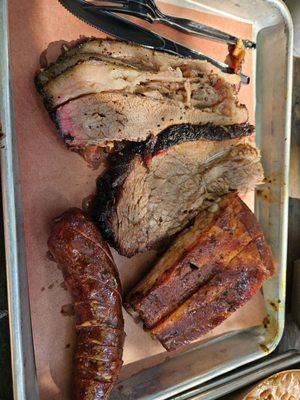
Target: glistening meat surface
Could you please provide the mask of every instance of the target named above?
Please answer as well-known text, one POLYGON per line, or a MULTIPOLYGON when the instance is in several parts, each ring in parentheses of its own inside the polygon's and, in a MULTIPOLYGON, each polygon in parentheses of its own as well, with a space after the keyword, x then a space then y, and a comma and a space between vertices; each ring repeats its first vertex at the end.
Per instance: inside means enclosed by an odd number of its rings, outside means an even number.
POLYGON ((57 125, 67 145, 73 148, 84 149, 90 146, 97 146, 104 147, 109 143, 124 141, 144 141, 151 135, 155 136, 169 126, 186 123, 204 125, 208 123, 216 125, 228 125, 245 123, 249 117, 246 108, 224 100, 218 107, 221 112, 214 112, 207 108, 188 108, 183 104, 177 104, 173 102, 150 98, 140 95, 115 93, 103 93, 85 96, 59 107, 55 115, 57 125))
POLYGON ((124 338, 124 323, 122 313, 122 306, 121 289, 117 270, 108 247, 90 219, 80 209, 70 209, 59 218, 54 227, 48 241, 48 247, 55 260, 60 266, 74 302, 77 343, 74 366, 74 383, 73 398, 77 400, 99 400, 107 397, 121 370, 124 338))
POLYGON ((210 207, 199 214, 190 227, 180 234, 141 282, 125 297, 125 308, 137 320, 141 320, 146 328, 152 332, 167 350, 173 350, 196 339, 213 329, 251 298, 258 290, 266 279, 274 275, 274 266, 270 249, 265 240, 263 233, 255 216, 234 192, 222 197, 210 207))
POLYGON ((262 181, 263 175, 259 151, 247 137, 252 131, 252 127, 245 125, 235 125, 226 127, 181 125, 166 129, 159 137, 134 146, 111 158, 111 167, 105 175, 99 179, 97 187, 97 197, 94 207, 93 215, 106 239, 122 254, 129 257, 135 254, 155 247, 181 230, 194 218, 201 209, 207 205, 207 200, 212 200, 232 190, 246 191, 262 181))
POLYGON ((71 149, 81 154, 91 166, 96 167, 101 163, 104 149, 112 150, 117 142, 128 141, 142 141, 159 133, 168 126, 183 123, 200 124, 213 123, 217 125, 226 125, 244 123, 249 119, 246 107, 238 102, 237 94, 241 79, 236 75, 223 73, 208 62, 173 56, 166 53, 154 51, 120 41, 93 39, 76 46, 65 53, 53 64, 38 73, 35 80, 37 89, 43 97, 45 105, 65 142, 71 149))
POLYGON ((167 350, 173 350, 191 342, 210 331, 221 323, 256 294, 261 287, 263 283, 270 275, 258 249, 260 239, 256 239, 244 248, 221 272, 217 274, 164 320, 151 330, 152 334, 159 340, 167 350))
POLYGON ((143 280, 130 292, 126 299, 126 306, 132 315, 136 315, 143 320, 146 327, 151 329, 161 320, 167 316, 188 298, 201 286, 207 282, 235 257, 240 253, 241 249, 253 240, 263 235, 254 215, 235 193, 231 193, 223 197, 206 210, 202 211, 196 218, 191 227, 187 229, 184 234, 180 234, 173 243, 143 280))

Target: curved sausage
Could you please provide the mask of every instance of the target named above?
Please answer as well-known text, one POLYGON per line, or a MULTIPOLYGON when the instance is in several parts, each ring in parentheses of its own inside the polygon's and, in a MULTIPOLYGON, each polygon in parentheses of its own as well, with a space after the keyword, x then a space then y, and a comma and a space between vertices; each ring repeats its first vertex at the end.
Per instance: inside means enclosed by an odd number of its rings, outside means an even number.
POLYGON ((77 343, 75 358, 74 385, 74 400, 97 400, 106 399, 118 376, 122 366, 123 345, 125 336, 122 312, 122 305, 121 288, 117 270, 108 247, 92 222, 86 214, 79 209, 73 208, 64 213, 57 221, 51 233, 48 243, 49 250, 57 263, 61 266, 65 281, 71 293, 74 302, 77 343))

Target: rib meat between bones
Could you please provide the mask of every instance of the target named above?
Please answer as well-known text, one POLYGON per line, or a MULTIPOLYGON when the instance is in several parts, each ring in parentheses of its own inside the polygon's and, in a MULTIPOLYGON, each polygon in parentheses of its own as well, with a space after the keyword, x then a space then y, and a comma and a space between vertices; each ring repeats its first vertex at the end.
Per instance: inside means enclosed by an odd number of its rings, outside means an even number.
POLYGON ((180 234, 147 275, 127 296, 125 300, 125 306, 129 313, 137 320, 142 320, 145 326, 169 351, 189 343, 217 326, 253 296, 258 290, 266 279, 274 274, 274 266, 271 253, 260 227, 254 215, 234 192, 221 198, 208 209, 199 214, 190 228, 180 234))

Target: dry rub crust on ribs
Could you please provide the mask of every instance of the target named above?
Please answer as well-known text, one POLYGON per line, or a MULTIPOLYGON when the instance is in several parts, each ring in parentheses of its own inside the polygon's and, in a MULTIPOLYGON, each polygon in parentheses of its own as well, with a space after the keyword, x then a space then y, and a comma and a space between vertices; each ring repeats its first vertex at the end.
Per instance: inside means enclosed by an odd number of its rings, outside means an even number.
POLYGON ((35 80, 37 89, 44 99, 44 103, 68 147, 82 155, 91 166, 98 167, 103 157, 103 149, 112 150, 119 141, 143 141, 152 135, 156 135, 169 126, 183 123, 224 125, 241 124, 248 121, 248 112, 246 107, 238 102, 237 94, 240 84, 240 79, 238 75, 223 73, 208 62, 178 57, 144 48, 123 42, 106 39, 89 39, 64 53, 56 62, 38 73, 35 80))
POLYGON ((247 302, 260 288, 265 280, 273 275, 275 271, 271 253, 258 223, 254 215, 235 193, 223 197, 208 209, 199 214, 192 226, 179 236, 150 272, 127 296, 125 300, 125 308, 137 320, 142 320, 145 326, 163 345, 168 350, 173 350, 196 339, 213 329, 227 318, 236 310, 247 302))
POLYGON ((245 205, 234 192, 216 203, 207 210, 201 212, 192 226, 184 234, 180 235, 142 282, 133 290, 127 298, 127 305, 142 317, 147 328, 151 328, 166 316, 217 273, 221 271, 224 264, 228 263, 241 251, 241 247, 245 246, 257 237, 262 235, 255 216, 247 210, 245 205))
POLYGON ((105 238, 123 255, 130 257, 137 253, 156 247, 184 228, 206 204, 208 200, 212 200, 233 190, 247 191, 263 180, 263 174, 259 151, 247 137, 254 130, 250 125, 214 126, 209 124, 204 126, 179 125, 167 129, 157 137, 130 147, 120 154, 112 155, 110 160, 111 168, 98 180, 96 202, 95 200, 93 215, 105 238))
POLYGON ((151 330, 152 334, 158 339, 167 350, 174 350, 197 339, 217 326, 230 316, 234 312, 252 298, 258 291, 261 287, 263 283, 269 276, 269 271, 267 271, 256 242, 262 239, 256 239, 243 249, 240 254, 235 257, 221 273, 215 275, 207 284, 202 287, 163 321, 151 330))

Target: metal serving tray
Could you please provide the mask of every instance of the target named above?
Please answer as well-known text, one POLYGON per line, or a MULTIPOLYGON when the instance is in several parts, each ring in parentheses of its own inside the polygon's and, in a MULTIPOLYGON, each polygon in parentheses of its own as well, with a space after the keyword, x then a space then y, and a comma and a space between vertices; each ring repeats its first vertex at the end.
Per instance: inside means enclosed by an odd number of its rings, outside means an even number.
MULTIPOLYGON (((245 330, 228 333, 191 347, 187 350, 173 354, 155 356, 145 362, 136 362, 125 367, 119 383, 113 391, 111 399, 147 399, 188 398, 193 396, 195 387, 233 369, 260 358, 273 351, 281 338, 284 326, 286 260, 287 240, 288 184, 289 160, 293 30, 289 13, 281 0, 173 0, 169 2, 184 7, 226 16, 252 23, 257 44, 255 76, 256 88, 256 140, 262 151, 264 166, 268 182, 256 197, 256 213, 271 245, 278 265, 278 275, 263 287, 266 308, 270 319, 267 329, 261 326, 245 330), (184 392, 184 397, 179 396, 184 392)), ((37 387, 31 329, 22 217, 16 137, 14 129, 14 115, 10 77, 8 22, 8 0, 0 0, 0 114, 4 136, 1 163, 2 186, 6 248, 7 270, 14 392, 15 400, 37 400, 39 396, 37 387)))

